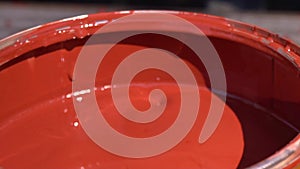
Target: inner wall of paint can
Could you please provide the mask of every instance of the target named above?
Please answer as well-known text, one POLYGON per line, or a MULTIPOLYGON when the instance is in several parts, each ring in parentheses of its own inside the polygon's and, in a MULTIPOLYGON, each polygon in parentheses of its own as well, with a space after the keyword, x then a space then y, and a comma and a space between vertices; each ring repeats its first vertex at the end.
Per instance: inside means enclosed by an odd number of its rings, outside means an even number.
MULTIPOLYGON (((228 94, 226 102, 238 117, 243 129, 245 144, 245 149, 239 167, 242 168, 252 165, 270 156, 290 142, 299 132, 300 128, 299 124, 300 114, 296 111, 300 109, 300 95, 299 90, 300 80, 297 67, 281 54, 277 52, 271 51, 267 44, 258 44, 266 47, 264 50, 256 48, 254 44, 247 41, 241 42, 234 39, 219 37, 215 35, 207 35, 211 41, 219 55, 225 71, 228 90, 228 94)), ((69 40, 65 40, 62 38, 60 42, 34 49, 21 55, 16 58, 11 60, 0 67, 1 86, 0 91, 6 98, 1 100, 0 105, 2 109, 0 116, 0 121, 8 125, 12 125, 6 121, 11 121, 12 117, 17 118, 18 113, 35 105, 43 105, 54 98, 59 97, 71 92, 71 86, 73 79, 73 70, 76 59, 82 47, 90 36, 80 39, 77 38, 69 40)), ((163 47, 171 51, 198 68, 204 77, 206 86, 210 86, 206 70, 203 64, 187 46, 176 40, 164 36, 152 34, 143 34, 126 39, 121 42, 124 46, 163 47)), ((105 81, 106 77, 102 77, 102 79, 96 79, 96 85, 105 81)), ((181 33, 182 35, 187 37, 195 35, 181 33)), ((1 129, 5 129, 4 124, 1 129)), ((216 94, 222 94, 222 92, 216 94)))

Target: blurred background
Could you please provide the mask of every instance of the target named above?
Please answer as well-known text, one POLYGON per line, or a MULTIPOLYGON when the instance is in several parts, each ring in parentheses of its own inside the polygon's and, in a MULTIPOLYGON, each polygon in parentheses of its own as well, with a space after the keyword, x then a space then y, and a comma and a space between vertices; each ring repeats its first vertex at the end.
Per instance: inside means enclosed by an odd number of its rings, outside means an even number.
POLYGON ((0 39, 1 39, 25 29, 52 21, 83 14, 121 10, 142 9, 158 9, 175 10, 199 12, 221 16, 249 23, 254 24, 272 31, 290 39, 299 44, 300 44, 300 0, 159 0, 161 1, 155 0, 69 0, 61 1, 57 0, 47 1, 24 1, 9 0, 5 1, 0 1, 0 39))

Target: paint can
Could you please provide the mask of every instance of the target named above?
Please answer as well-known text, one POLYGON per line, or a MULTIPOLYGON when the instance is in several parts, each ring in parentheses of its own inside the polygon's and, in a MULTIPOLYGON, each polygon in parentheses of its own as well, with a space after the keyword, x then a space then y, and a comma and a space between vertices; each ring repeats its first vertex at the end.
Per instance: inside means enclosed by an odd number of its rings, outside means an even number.
MULTIPOLYGON (((216 168, 298 168, 300 161, 300 111, 300 47, 291 41, 256 26, 230 20, 225 18, 196 13, 168 11, 122 11, 80 16, 46 24, 18 33, 0 41, 0 91, 2 95, 0 101, 1 110, 0 117, 0 168, 100 168, 111 168, 129 166, 133 168, 148 167, 163 167, 216 168), (226 99, 224 113, 215 133, 202 144, 199 144, 199 154, 188 154, 195 148, 187 146, 201 131, 191 125, 192 131, 186 133, 188 139, 183 139, 177 144, 161 154, 145 158, 123 156, 101 146, 87 133, 87 129, 82 125, 86 119, 79 119, 74 103, 84 103, 86 94, 95 93, 97 99, 103 97, 114 88, 112 77, 124 56, 145 48, 161 48, 177 55, 188 65, 194 75, 200 75, 195 78, 198 85, 206 89, 198 93, 204 97, 204 106, 210 104, 205 102, 206 93, 226 99), (109 59, 103 59, 99 66, 101 70, 96 74, 95 87, 76 91, 72 90, 72 84, 78 80, 75 73, 78 58, 84 53, 83 48, 97 45, 97 43, 88 43, 93 37, 100 38, 102 45, 113 44, 109 59), (198 58, 196 52, 184 41, 200 35, 194 34, 193 28, 199 29, 207 39, 220 59, 226 80, 226 92, 213 87, 205 61, 198 58), (178 17, 179 22, 194 25, 188 28, 162 19, 165 15, 178 17), (109 29, 99 34, 98 30, 112 23, 118 24, 113 31, 109 29), (127 23, 126 17, 130 15, 139 16, 127 23), (149 32, 148 27, 163 31, 159 33, 149 32), (131 31, 123 29, 129 24, 134 25, 131 31), (113 43, 116 36, 126 38, 113 43), (125 36, 134 30, 136 32, 129 37, 125 36), (197 155, 205 160, 194 159, 197 155), (148 32, 141 32, 145 28, 148 32), (157 20, 152 20, 155 15, 157 20), (102 93, 98 97, 97 92, 102 93), (186 152, 184 148, 190 148, 186 152)), ((134 97, 142 96, 148 98, 149 93, 157 86, 153 86, 157 81, 167 83, 175 81, 167 73, 156 76, 157 70, 153 70, 132 80, 139 84, 143 84, 142 88, 132 89, 134 97)), ((118 131, 139 138, 157 134, 167 128, 162 120, 157 130, 151 124, 138 130, 136 126, 127 121, 126 125, 117 122, 118 131)), ((198 116, 195 125, 203 129, 207 114, 198 116)), ((136 100, 136 106, 145 111, 149 105, 144 103, 146 99, 136 100)), ((111 99, 108 101, 98 102, 99 106, 109 105, 115 101, 111 99)), ((163 90, 172 95, 172 87, 166 86, 163 90)), ((179 108, 180 102, 176 99, 172 109, 179 108)), ((177 117, 172 116, 173 120, 165 123, 172 126, 177 117)), ((109 114, 104 118, 112 120, 117 117, 109 114)), ((118 111, 113 106, 112 111, 118 111)))

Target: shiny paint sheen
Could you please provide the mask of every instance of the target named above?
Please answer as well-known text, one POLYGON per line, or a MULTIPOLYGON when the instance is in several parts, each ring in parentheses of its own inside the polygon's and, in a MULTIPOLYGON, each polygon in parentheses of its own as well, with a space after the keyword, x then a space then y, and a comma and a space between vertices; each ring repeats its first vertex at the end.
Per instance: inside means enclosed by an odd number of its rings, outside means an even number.
MULTIPOLYGON (((122 58, 135 51, 149 47, 158 47, 173 52, 184 60, 195 74, 200 90, 201 99, 199 115, 195 125, 189 134, 180 144, 170 151, 155 158, 143 159, 132 159, 122 158, 111 154, 100 148, 88 138, 82 129, 74 111, 72 103, 72 93, 73 70, 76 59, 82 47, 86 41, 102 24, 96 25, 97 20, 104 24, 114 19, 129 14, 119 13, 106 13, 80 17, 48 24, 8 38, 0 46, 0 91, 1 95, 0 102, 1 111, 0 116, 0 167, 7 168, 119 168, 175 168, 233 168, 237 167, 244 168, 260 161, 273 154, 291 141, 299 132, 300 107, 299 48, 290 42, 261 29, 221 18, 199 14, 175 12, 175 14, 188 20, 200 28, 209 38, 215 47, 222 61, 226 75, 229 94, 227 98, 225 111, 221 123, 212 138, 202 145, 196 142, 207 113, 211 93, 206 71, 202 63, 189 48, 177 40, 160 35, 146 34, 135 36, 124 40, 115 46, 107 56, 98 70, 95 86, 99 106, 108 112, 105 117, 116 130, 137 137, 145 137, 157 134, 167 128, 176 117, 176 110, 180 101, 178 94, 178 88, 171 77, 161 71, 153 70, 147 71, 137 75, 133 81, 130 91, 131 100, 136 107, 143 110, 149 106, 146 99, 150 90, 156 88, 161 88, 169 95, 170 103, 163 116, 156 121, 160 127, 154 128, 154 123, 138 128, 138 126, 118 117, 118 113, 115 109, 110 98, 110 89, 100 90, 105 86, 111 85, 111 75, 122 58), (284 52, 277 52, 280 48, 284 52)), ((185 36, 194 36, 184 32, 180 32, 185 36)))
MULTIPOLYGON (((243 152, 243 136, 240 124, 230 108, 226 107, 221 123, 213 137, 201 146, 197 140, 207 113, 209 109, 211 92, 205 86, 203 77, 197 68, 190 63, 186 62, 194 73, 200 88, 199 92, 201 96, 201 106, 199 112, 199 117, 192 131, 179 145, 170 151, 160 156, 142 160, 124 158, 108 153, 91 141, 82 129, 74 111, 72 100, 70 71, 73 67, 76 57, 80 51, 80 47, 75 47, 71 52, 63 49, 45 54, 39 57, 19 63, 3 71, 1 78, 7 80, 7 91, 16 91, 16 95, 10 95, 17 101, 22 103, 18 109, 14 106, 8 108, 4 111, 11 112, 9 116, 3 118, 0 137, 5 139, 1 140, 1 165, 5 168, 17 168, 21 166, 28 168, 74 168, 79 167, 94 168, 120 168, 124 167, 135 168, 155 168, 159 167, 170 168, 188 168, 216 168, 220 166, 228 166, 225 168, 235 168, 238 164, 243 152), (8 84, 16 80, 22 80, 25 85, 20 87, 20 83, 8 84), (214 163, 215 158, 219 159, 219 163, 214 163), (231 137, 226 136, 230 129, 231 137), (26 108, 29 103, 31 107, 26 108)), ((166 73, 156 70, 141 72, 133 79, 130 94, 133 104, 140 110, 147 109, 147 100, 149 92, 156 88, 163 89, 168 97, 167 108, 161 117, 151 124, 137 125, 121 117, 116 110, 110 97, 110 81, 112 73, 121 58, 128 53, 145 47, 141 46, 122 44, 116 46, 107 56, 100 67, 96 82, 96 90, 99 107, 105 112, 104 116, 111 125, 120 132, 133 137, 146 137, 153 136, 162 132, 175 120, 180 103, 180 95, 178 87, 172 78, 166 73), (118 57, 118 48, 122 48, 123 54, 118 57)))

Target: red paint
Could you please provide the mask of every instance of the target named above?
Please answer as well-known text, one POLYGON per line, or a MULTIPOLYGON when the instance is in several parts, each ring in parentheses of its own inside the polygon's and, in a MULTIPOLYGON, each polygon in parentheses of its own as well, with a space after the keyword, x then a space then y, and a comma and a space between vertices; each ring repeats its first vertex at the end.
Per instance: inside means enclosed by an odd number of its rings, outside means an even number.
MULTIPOLYGON (((199 27, 211 40, 222 60, 226 75, 229 95, 226 107, 222 121, 213 137, 201 146, 195 142, 198 136, 209 106, 210 91, 206 72, 200 60, 183 44, 171 38, 150 34, 139 35, 125 40, 115 46, 105 59, 99 70, 96 82, 98 103, 100 107, 112 111, 115 116, 104 115, 114 128, 131 136, 144 137, 154 135, 164 130, 176 118, 176 114, 168 113, 178 109, 178 87, 172 83, 173 79, 160 71, 153 70, 144 72, 136 77, 132 83, 131 92, 131 98, 134 105, 141 110, 146 109, 148 105, 145 101, 150 90, 158 87, 163 89, 176 104, 170 104, 163 116, 156 121, 159 127, 154 128, 154 123, 139 127, 119 117, 114 107, 110 106, 109 90, 101 91, 100 88, 110 83, 112 73, 122 57, 134 51, 148 47, 159 47, 173 52, 184 59, 190 67, 197 78, 201 98, 200 115, 194 127, 187 137, 180 144, 170 151, 157 157, 139 160, 133 159, 126 159, 110 154, 100 148, 86 136, 76 118, 71 99, 67 98, 71 92, 71 86, 73 67, 79 52, 89 36, 101 26, 84 27, 97 21, 110 20, 129 14, 113 13, 95 14, 84 18, 51 23, 3 40, 0 45, 0 91, 1 95, 0 102, 1 109, 0 118, 0 165, 4 168, 77 168, 119 168, 127 166, 134 168, 159 168, 175 167, 184 168, 198 168, 202 166, 206 168, 232 168, 249 166, 262 160, 276 152, 291 141, 299 133, 300 125, 299 119, 300 101, 299 57, 300 49, 294 44, 259 28, 221 18, 199 14, 185 13, 175 13, 199 27), (159 84, 154 77, 159 76, 164 84, 159 84), (102 102, 98 101, 104 97, 108 97, 102 102), (122 51, 122 56, 116 56, 121 53, 115 51, 122 51), (143 87, 134 86, 143 83, 143 87), (240 124, 243 130, 243 136, 240 129, 240 124)), ((155 23, 159 26, 167 23, 155 23)), ((182 32, 184 36, 190 36, 182 32)))

